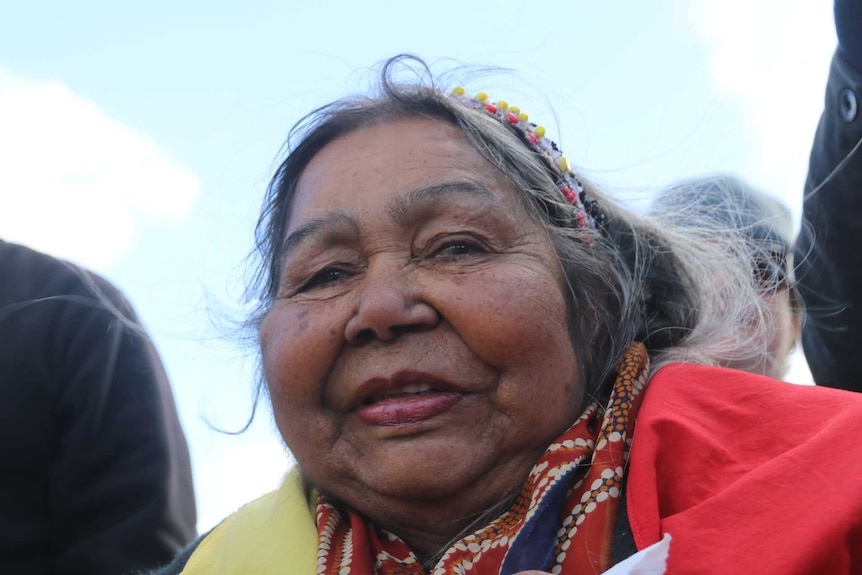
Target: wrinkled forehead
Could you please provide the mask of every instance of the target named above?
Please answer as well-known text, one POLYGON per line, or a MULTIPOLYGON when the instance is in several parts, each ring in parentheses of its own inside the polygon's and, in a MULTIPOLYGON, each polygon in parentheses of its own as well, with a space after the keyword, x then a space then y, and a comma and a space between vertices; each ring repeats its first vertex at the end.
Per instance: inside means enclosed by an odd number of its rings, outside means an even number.
POLYGON ((499 169, 490 164, 467 140, 457 127, 445 121, 425 118, 401 118, 379 122, 356 129, 329 142, 311 159, 299 177, 291 206, 288 228, 317 213, 348 209, 364 212, 389 206, 398 198, 416 191, 443 187, 487 190, 486 199, 491 203, 518 204, 514 187, 499 169))

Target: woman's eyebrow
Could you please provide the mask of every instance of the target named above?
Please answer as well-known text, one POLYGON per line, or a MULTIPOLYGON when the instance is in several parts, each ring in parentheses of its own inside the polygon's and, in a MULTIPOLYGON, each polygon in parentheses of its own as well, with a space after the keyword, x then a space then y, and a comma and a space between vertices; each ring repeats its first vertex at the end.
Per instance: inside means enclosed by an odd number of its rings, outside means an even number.
POLYGON ((456 199, 472 198, 471 200, 479 199, 494 206, 499 206, 501 202, 499 196, 485 186, 476 182, 467 180, 457 180, 418 188, 394 199, 391 205, 387 207, 388 216, 396 223, 404 226, 424 217, 432 206, 439 205, 441 201, 456 199))
MULTIPOLYGON (((494 206, 500 205, 500 198, 487 187, 472 181, 458 180, 414 189, 403 196, 397 197, 387 209, 388 216, 400 225, 406 225, 425 216, 433 204, 439 206, 440 202, 450 199, 478 198, 494 206)), ((307 221, 286 236, 281 246, 281 257, 286 258, 302 242, 328 228, 347 228, 349 234, 359 236, 359 225, 353 218, 342 212, 333 212, 307 221)))
POLYGON ((359 236, 359 227, 355 220, 349 216, 341 212, 333 212, 317 218, 312 219, 306 222, 286 236, 281 246, 281 258, 285 258, 301 243, 310 237, 328 228, 347 228, 347 232, 352 235, 359 236))

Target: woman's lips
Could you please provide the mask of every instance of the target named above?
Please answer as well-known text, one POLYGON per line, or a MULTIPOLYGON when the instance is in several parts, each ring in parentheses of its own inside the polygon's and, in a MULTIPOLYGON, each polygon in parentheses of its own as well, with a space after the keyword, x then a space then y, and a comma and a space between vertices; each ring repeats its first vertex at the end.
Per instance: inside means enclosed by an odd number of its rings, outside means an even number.
POLYGON ((460 385, 431 373, 408 369, 399 371, 388 377, 375 377, 367 380, 359 386, 353 395, 349 409, 355 412, 363 423, 376 426, 398 426, 418 423, 435 417, 447 411, 470 393, 460 385))
POLYGON ((356 410, 358 417, 367 424, 382 426, 393 426, 416 423, 427 420, 447 411, 456 404, 465 396, 461 393, 449 391, 430 391, 413 395, 401 395, 383 398, 373 403, 359 406, 356 410))

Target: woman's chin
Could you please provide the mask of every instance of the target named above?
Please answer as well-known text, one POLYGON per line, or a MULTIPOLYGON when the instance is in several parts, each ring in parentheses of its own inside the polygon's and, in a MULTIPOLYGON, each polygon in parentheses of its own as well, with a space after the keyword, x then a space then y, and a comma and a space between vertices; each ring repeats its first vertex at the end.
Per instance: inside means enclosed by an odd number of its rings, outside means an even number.
POLYGON ((369 487, 380 493, 388 493, 395 497, 406 497, 435 500, 460 492, 482 476, 481 461, 474 461, 478 466, 471 465, 462 459, 463 454, 452 454, 446 445, 436 449, 431 446, 417 446, 413 448, 391 450, 391 455, 383 455, 374 459, 376 464, 365 466, 358 470, 357 476, 365 478, 369 487))
POLYGON ((356 479, 346 492, 336 486, 333 492, 338 493, 340 499, 361 510, 365 505, 374 506, 385 504, 415 509, 428 506, 441 511, 449 505, 462 515, 482 511, 519 491, 532 467, 534 457, 507 459, 501 466, 501 460, 480 452, 455 447, 458 443, 434 444, 427 441, 425 445, 404 445, 370 457, 361 458, 362 465, 354 467, 352 475, 356 479))

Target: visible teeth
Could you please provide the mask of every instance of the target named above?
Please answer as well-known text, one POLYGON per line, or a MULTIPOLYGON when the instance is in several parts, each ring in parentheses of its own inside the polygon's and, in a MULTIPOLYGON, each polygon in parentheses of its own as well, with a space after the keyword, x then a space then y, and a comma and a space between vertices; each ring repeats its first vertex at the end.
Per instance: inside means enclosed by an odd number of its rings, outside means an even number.
POLYGON ((431 390, 432 386, 428 384, 424 383, 416 383, 394 391, 398 393, 406 393, 411 394, 420 393, 431 390))
POLYGON ((420 394, 434 389, 432 386, 426 383, 416 383, 400 388, 374 395, 368 398, 365 403, 373 403, 384 399, 408 395, 420 394))

